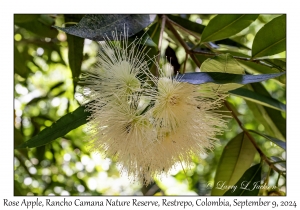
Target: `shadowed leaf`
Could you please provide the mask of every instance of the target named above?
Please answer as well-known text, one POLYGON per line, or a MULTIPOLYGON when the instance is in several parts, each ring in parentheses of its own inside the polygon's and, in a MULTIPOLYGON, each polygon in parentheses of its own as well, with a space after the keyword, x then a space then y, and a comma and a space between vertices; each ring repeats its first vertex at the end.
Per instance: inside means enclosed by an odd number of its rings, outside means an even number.
POLYGON ((253 130, 249 130, 249 131, 257 134, 271 141, 283 149, 286 150, 286 142, 285 142, 274 137, 269 136, 258 132, 253 130))
POLYGON ((81 106, 78 108, 73 112, 67 114, 54 123, 49 127, 46 128, 40 132, 40 133, 29 140, 20 145, 14 148, 17 148, 15 149, 22 148, 27 148, 25 147, 31 148, 38 147, 47 144, 56 139, 65 135, 70 131, 86 123, 87 119, 90 114, 89 112, 85 112, 85 106, 81 106))
POLYGON ((187 82, 193 84, 202 84, 212 82, 210 83, 220 84, 235 83, 239 84, 243 84, 243 85, 251 83, 255 83, 263 81, 280 76, 284 74, 284 72, 280 73, 272 74, 250 75, 230 74, 226 73, 206 72, 197 72, 193 73, 187 73, 179 76, 181 82, 187 82))
POLYGON ((55 27, 69 34, 76 36, 93 40, 98 41, 103 41, 107 37, 112 40, 113 40, 112 32, 116 32, 119 36, 122 32, 124 35, 124 28, 126 25, 126 31, 128 28, 128 37, 132 36, 142 30, 146 27, 151 24, 155 17, 155 15, 137 15, 123 14, 119 15, 115 14, 110 15, 104 14, 106 15, 85 15, 77 25, 72 26, 64 28, 55 27))
MULTIPOLYGON (((72 34, 67 34, 68 49, 68 53, 69 65, 72 72, 73 82, 73 89, 75 94, 75 89, 78 81, 79 76, 81 72, 81 66, 83 58, 84 38, 79 37, 71 35, 72 34)), ((65 21, 68 22, 77 21, 81 20, 82 16, 83 15, 65 15, 65 21)))
MULTIPOLYGON (((280 135, 276 135, 276 132, 275 135, 279 138, 286 139, 286 119, 281 115, 281 111, 276 110, 268 107, 263 107, 263 108, 265 111, 265 115, 272 120, 274 125, 276 126, 275 129, 279 131, 281 133, 282 137, 280 135)), ((254 83, 256 84, 251 84, 252 87, 255 92, 261 95, 263 95, 267 97, 271 97, 270 93, 267 91, 263 85, 259 83, 254 83)))
POLYGON ((244 132, 239 134, 230 141, 228 143, 225 147, 221 156, 218 167, 216 173, 214 182, 214 186, 212 190, 211 195, 223 195, 226 190, 222 189, 223 185, 229 186, 233 186, 241 177, 246 170, 251 166, 256 150, 244 132))
POLYGON ((243 175, 240 179, 234 186, 236 186, 236 190, 229 190, 223 195, 226 196, 254 196, 258 195, 260 189, 259 188, 261 180, 261 173, 262 167, 261 169, 261 164, 257 164, 248 169, 243 175))
POLYGON ((238 89, 229 91, 229 93, 233 94, 234 95, 239 96, 247 100, 249 100, 262 105, 265 106, 281 111, 286 111, 286 105, 277 100, 270 97, 267 97, 265 96, 252 91, 244 88, 240 88, 238 89))

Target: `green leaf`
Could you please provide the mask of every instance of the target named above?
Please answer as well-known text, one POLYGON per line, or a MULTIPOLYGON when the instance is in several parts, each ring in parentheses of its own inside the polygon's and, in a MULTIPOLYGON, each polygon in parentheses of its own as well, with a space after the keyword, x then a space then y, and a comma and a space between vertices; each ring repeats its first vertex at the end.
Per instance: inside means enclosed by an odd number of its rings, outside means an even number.
POLYGON ((56 38, 58 34, 58 31, 52 27, 48 25, 45 25, 42 21, 42 19, 38 18, 40 19, 34 19, 33 21, 20 23, 15 23, 20 27, 24 28, 29 31, 30 31, 35 34, 43 37, 56 38))
POLYGON ((270 97, 267 97, 265 96, 252 91, 244 88, 240 88, 238 89, 229 91, 229 93, 239 96, 247 100, 249 100, 262 105, 265 106, 281 111, 286 111, 286 105, 275 99, 270 97))
POLYGON ((274 137, 269 136, 258 132, 254 130, 249 130, 249 131, 257 134, 271 141, 283 149, 286 150, 286 142, 285 142, 274 137))
POLYGON ((268 63, 274 66, 275 67, 281 68, 282 69, 286 71, 286 62, 285 60, 277 59, 266 59, 264 60, 267 64, 268 63))
POLYGON ((102 41, 108 38, 108 39, 113 40, 112 32, 117 32, 118 37, 120 40, 120 34, 123 33, 124 35, 124 30, 128 31, 128 37, 132 36, 145 28, 152 23, 154 19, 154 15, 139 15, 133 14, 135 15, 125 14, 117 15, 116 13, 111 15, 85 15, 80 21, 77 25, 72 26, 65 28, 54 26, 57 28, 67 33, 72 35, 97 41, 102 41))
POLYGON ((16 149, 21 148, 27 148, 25 147, 31 148, 38 147, 46 144, 49 143, 54 140, 65 135, 72 130, 86 123, 87 123, 87 119, 90 114, 90 113, 85 111, 85 106, 81 106, 78 108, 73 112, 67 114, 54 123, 49 127, 48 127, 43 130, 38 134, 29 140, 20 145, 16 147, 16 149))
POLYGON ((50 92, 56 88, 57 88, 63 85, 64 83, 64 81, 60 81, 62 82, 59 82, 50 87, 49 92, 50 92))
MULTIPOLYGON (((254 74, 258 73, 263 74, 276 73, 280 72, 280 70, 276 68, 272 68, 271 66, 268 66, 260 64, 253 62, 239 60, 238 62, 243 66, 248 73, 254 74)), ((285 84, 285 80, 286 75, 282 75, 282 76, 275 78, 276 82, 282 84, 280 85, 285 84)), ((266 61, 265 59, 264 61, 266 61)))
POLYGON ((246 135, 242 132, 230 141, 228 143, 225 147, 221 156, 218 167, 216 173, 214 182, 214 186, 212 190, 211 195, 223 195, 227 189, 222 189, 222 185, 232 186, 240 179, 243 174, 251 165, 253 161, 256 150, 251 142, 246 135))
POLYGON ((168 18, 182 26, 187 29, 194 32, 201 34, 203 31, 205 27, 205 26, 191 21, 187 19, 180 17, 181 16, 168 15, 168 18))
POLYGON ((257 33, 254 39, 252 47, 252 57, 255 58, 273 55, 282 52, 286 50, 286 15, 282 15, 280 16, 275 18, 261 28, 257 33))
MULTIPOLYGON (((150 36, 154 43, 158 43, 159 41, 160 32, 160 28, 158 22, 152 24, 147 32, 150 36)), ((155 57, 157 56, 158 52, 158 51, 157 47, 149 47, 149 52, 148 50, 147 56, 152 59, 156 59, 155 57)), ((147 62, 148 66, 152 74, 155 74, 156 70, 156 64, 155 66, 154 62, 147 62)))
MULTIPOLYGON (((245 74, 244 70, 239 64, 233 57, 233 56, 227 53, 228 54, 222 54, 209 59, 205 60, 201 66, 200 69, 201 72, 218 72, 236 74, 245 74)), ((232 90, 238 88, 242 86, 241 84, 226 84, 222 85, 210 84, 211 88, 215 90, 221 91, 225 91, 232 90)))
POLYGON ((192 73, 188 73, 181 75, 178 76, 180 82, 186 82, 197 85, 198 84, 202 84, 211 82, 217 84, 223 84, 232 83, 243 84, 243 85, 251 83, 255 83, 263 81, 280 76, 284 74, 284 72, 275 74, 250 75, 230 74, 226 73, 206 72, 196 72, 192 73))
POLYGON ((134 40, 139 39, 139 43, 143 45, 145 45, 149 47, 153 47, 157 48, 157 47, 156 43, 152 40, 148 33, 143 32, 145 31, 140 31, 140 32, 136 34, 128 39, 129 42, 133 42, 134 40))
POLYGON ((257 196, 259 192, 260 189, 259 188, 261 180, 261 173, 262 167, 261 169, 261 164, 257 164, 248 169, 243 175, 240 179, 234 186, 236 186, 236 190, 229 189, 224 195, 225 196, 257 196))
MULTIPOLYGON (((274 133, 278 138, 285 139, 286 139, 286 119, 283 118, 280 111, 272 109, 268 107, 264 107, 262 108, 266 111, 262 114, 267 115, 263 117, 265 117, 270 118, 276 127, 272 129, 276 131, 274 133), (277 128, 280 133, 278 134, 276 133, 277 128)), ((271 96, 262 84, 258 83, 254 83, 256 84, 251 84, 252 87, 255 92, 259 94, 263 95, 267 97, 271 97, 271 96)))
MULTIPOLYGON (((69 65, 72 72, 73 82, 73 89, 75 94, 75 90, 78 80, 79 80, 79 76, 81 72, 81 66, 83 58, 84 38, 79 37, 71 35, 72 34, 67 34, 68 49, 68 53, 69 65)), ((78 21, 82 19, 82 15, 65 15, 65 21, 67 22, 78 21)))
POLYGON ((255 14, 248 15, 242 14, 222 14, 214 17, 208 24, 205 28, 202 35, 201 42, 205 42, 219 40, 226 38, 227 38, 236 34, 242 30, 250 25, 259 15, 255 14))
POLYGON ((20 23, 29 22, 34 20, 40 17, 40 15, 38 14, 14 14, 14 23, 20 23))
POLYGON ((25 78, 27 78, 27 76, 30 71, 30 70, 26 65, 26 61, 22 55, 17 48, 15 44, 14 47, 14 69, 15 73, 16 73, 22 77, 25 78))

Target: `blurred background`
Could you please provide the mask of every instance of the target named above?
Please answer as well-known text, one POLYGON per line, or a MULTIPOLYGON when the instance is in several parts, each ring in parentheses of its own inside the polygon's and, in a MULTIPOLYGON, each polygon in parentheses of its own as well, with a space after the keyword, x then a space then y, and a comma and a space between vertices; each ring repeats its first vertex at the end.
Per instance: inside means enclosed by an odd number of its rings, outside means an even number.
MULTIPOLYGON (((119 167, 112 159, 103 157, 100 153, 91 153, 87 150, 88 136, 86 126, 81 126, 49 144, 36 148, 14 150, 14 195, 142 195, 148 193, 148 195, 210 195, 211 188, 220 157, 227 142, 242 131, 233 119, 228 119, 228 129, 222 136, 218 136, 220 143, 214 151, 204 156, 195 157, 193 166, 184 173, 180 165, 172 170, 170 174, 160 179, 155 179, 155 183, 146 187, 138 183, 130 182, 126 175, 119 175, 119 167)), ((54 25, 61 27, 67 22, 76 22, 80 21, 80 15, 51 15, 43 14, 25 15, 17 14, 14 20, 14 143, 15 147, 28 140, 66 114, 73 111, 80 106, 81 100, 79 92, 80 87, 73 78, 69 60, 70 41, 65 33, 52 27, 54 25)), ((236 110, 245 128, 259 131, 269 135, 285 138, 285 134, 281 133, 271 119, 261 119, 260 108, 253 103, 236 96, 228 95, 228 101, 236 110)), ((263 25, 279 15, 261 15, 251 25, 230 39, 239 45, 228 47, 225 42, 220 43, 216 42, 212 43, 219 46, 218 50, 240 56, 249 57, 254 36, 263 25)), ((98 48, 97 42, 86 39, 81 43, 84 47, 82 59, 81 72, 86 71, 95 64, 98 48)), ((286 103, 285 80, 281 78, 274 80, 269 80, 262 83, 272 96, 283 103, 286 103)), ((285 151, 259 136, 253 134, 260 147, 269 156, 286 157, 285 151)), ((163 43, 163 55, 168 45, 175 51, 179 64, 183 64, 185 57, 184 48, 172 42, 172 38, 165 32, 163 43)), ((205 26, 216 15, 175 15, 205 26)), ((240 63, 249 73, 257 71, 255 63, 240 63)), ((188 59, 186 68, 188 72, 198 71, 196 65, 188 59)), ((279 174, 271 172, 269 184, 274 186, 279 174)), ((279 182, 280 190, 285 192, 285 179, 280 177, 279 182)), ((285 52, 276 55, 271 58, 285 58, 285 52)), ((259 163, 260 159, 257 153, 253 163, 259 163)), ((199 60, 203 60, 207 57, 197 56, 199 60)), ((269 169, 263 168, 265 174, 269 169)), ((281 112, 283 119, 286 113, 281 112)))

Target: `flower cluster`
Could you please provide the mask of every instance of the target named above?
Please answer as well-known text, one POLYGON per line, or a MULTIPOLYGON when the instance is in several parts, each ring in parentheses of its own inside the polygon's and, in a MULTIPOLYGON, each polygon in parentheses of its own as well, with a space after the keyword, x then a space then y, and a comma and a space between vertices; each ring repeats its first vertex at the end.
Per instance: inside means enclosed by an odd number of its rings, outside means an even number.
POLYGON ((226 125, 222 115, 213 110, 220 106, 221 99, 219 95, 212 92, 207 97, 207 90, 203 90, 198 86, 180 82, 180 77, 165 76, 161 68, 158 79, 150 73, 147 62, 152 60, 146 58, 141 49, 140 39, 129 43, 126 36, 113 33, 115 43, 108 40, 100 43, 99 62, 97 68, 87 74, 84 79, 86 85, 84 93, 92 102, 87 104, 87 110, 92 113, 89 122, 92 137, 91 145, 94 150, 104 151, 107 156, 116 158, 126 172, 136 180, 142 180, 146 185, 150 183, 153 177, 167 172, 178 162, 190 163, 193 155, 198 155, 212 149, 217 141, 215 136, 222 133, 226 125))

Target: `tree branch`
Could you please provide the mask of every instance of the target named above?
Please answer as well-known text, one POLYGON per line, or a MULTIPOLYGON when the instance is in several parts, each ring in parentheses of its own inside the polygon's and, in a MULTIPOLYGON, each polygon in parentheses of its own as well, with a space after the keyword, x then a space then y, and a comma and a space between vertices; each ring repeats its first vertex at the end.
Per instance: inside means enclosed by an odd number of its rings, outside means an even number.
POLYGON ((186 54, 189 54, 194 62, 195 62, 198 67, 200 68, 201 64, 200 62, 191 51, 189 47, 178 33, 174 27, 173 26, 169 19, 166 16, 166 22, 167 26, 174 35, 176 38, 178 40, 185 50, 186 54))

